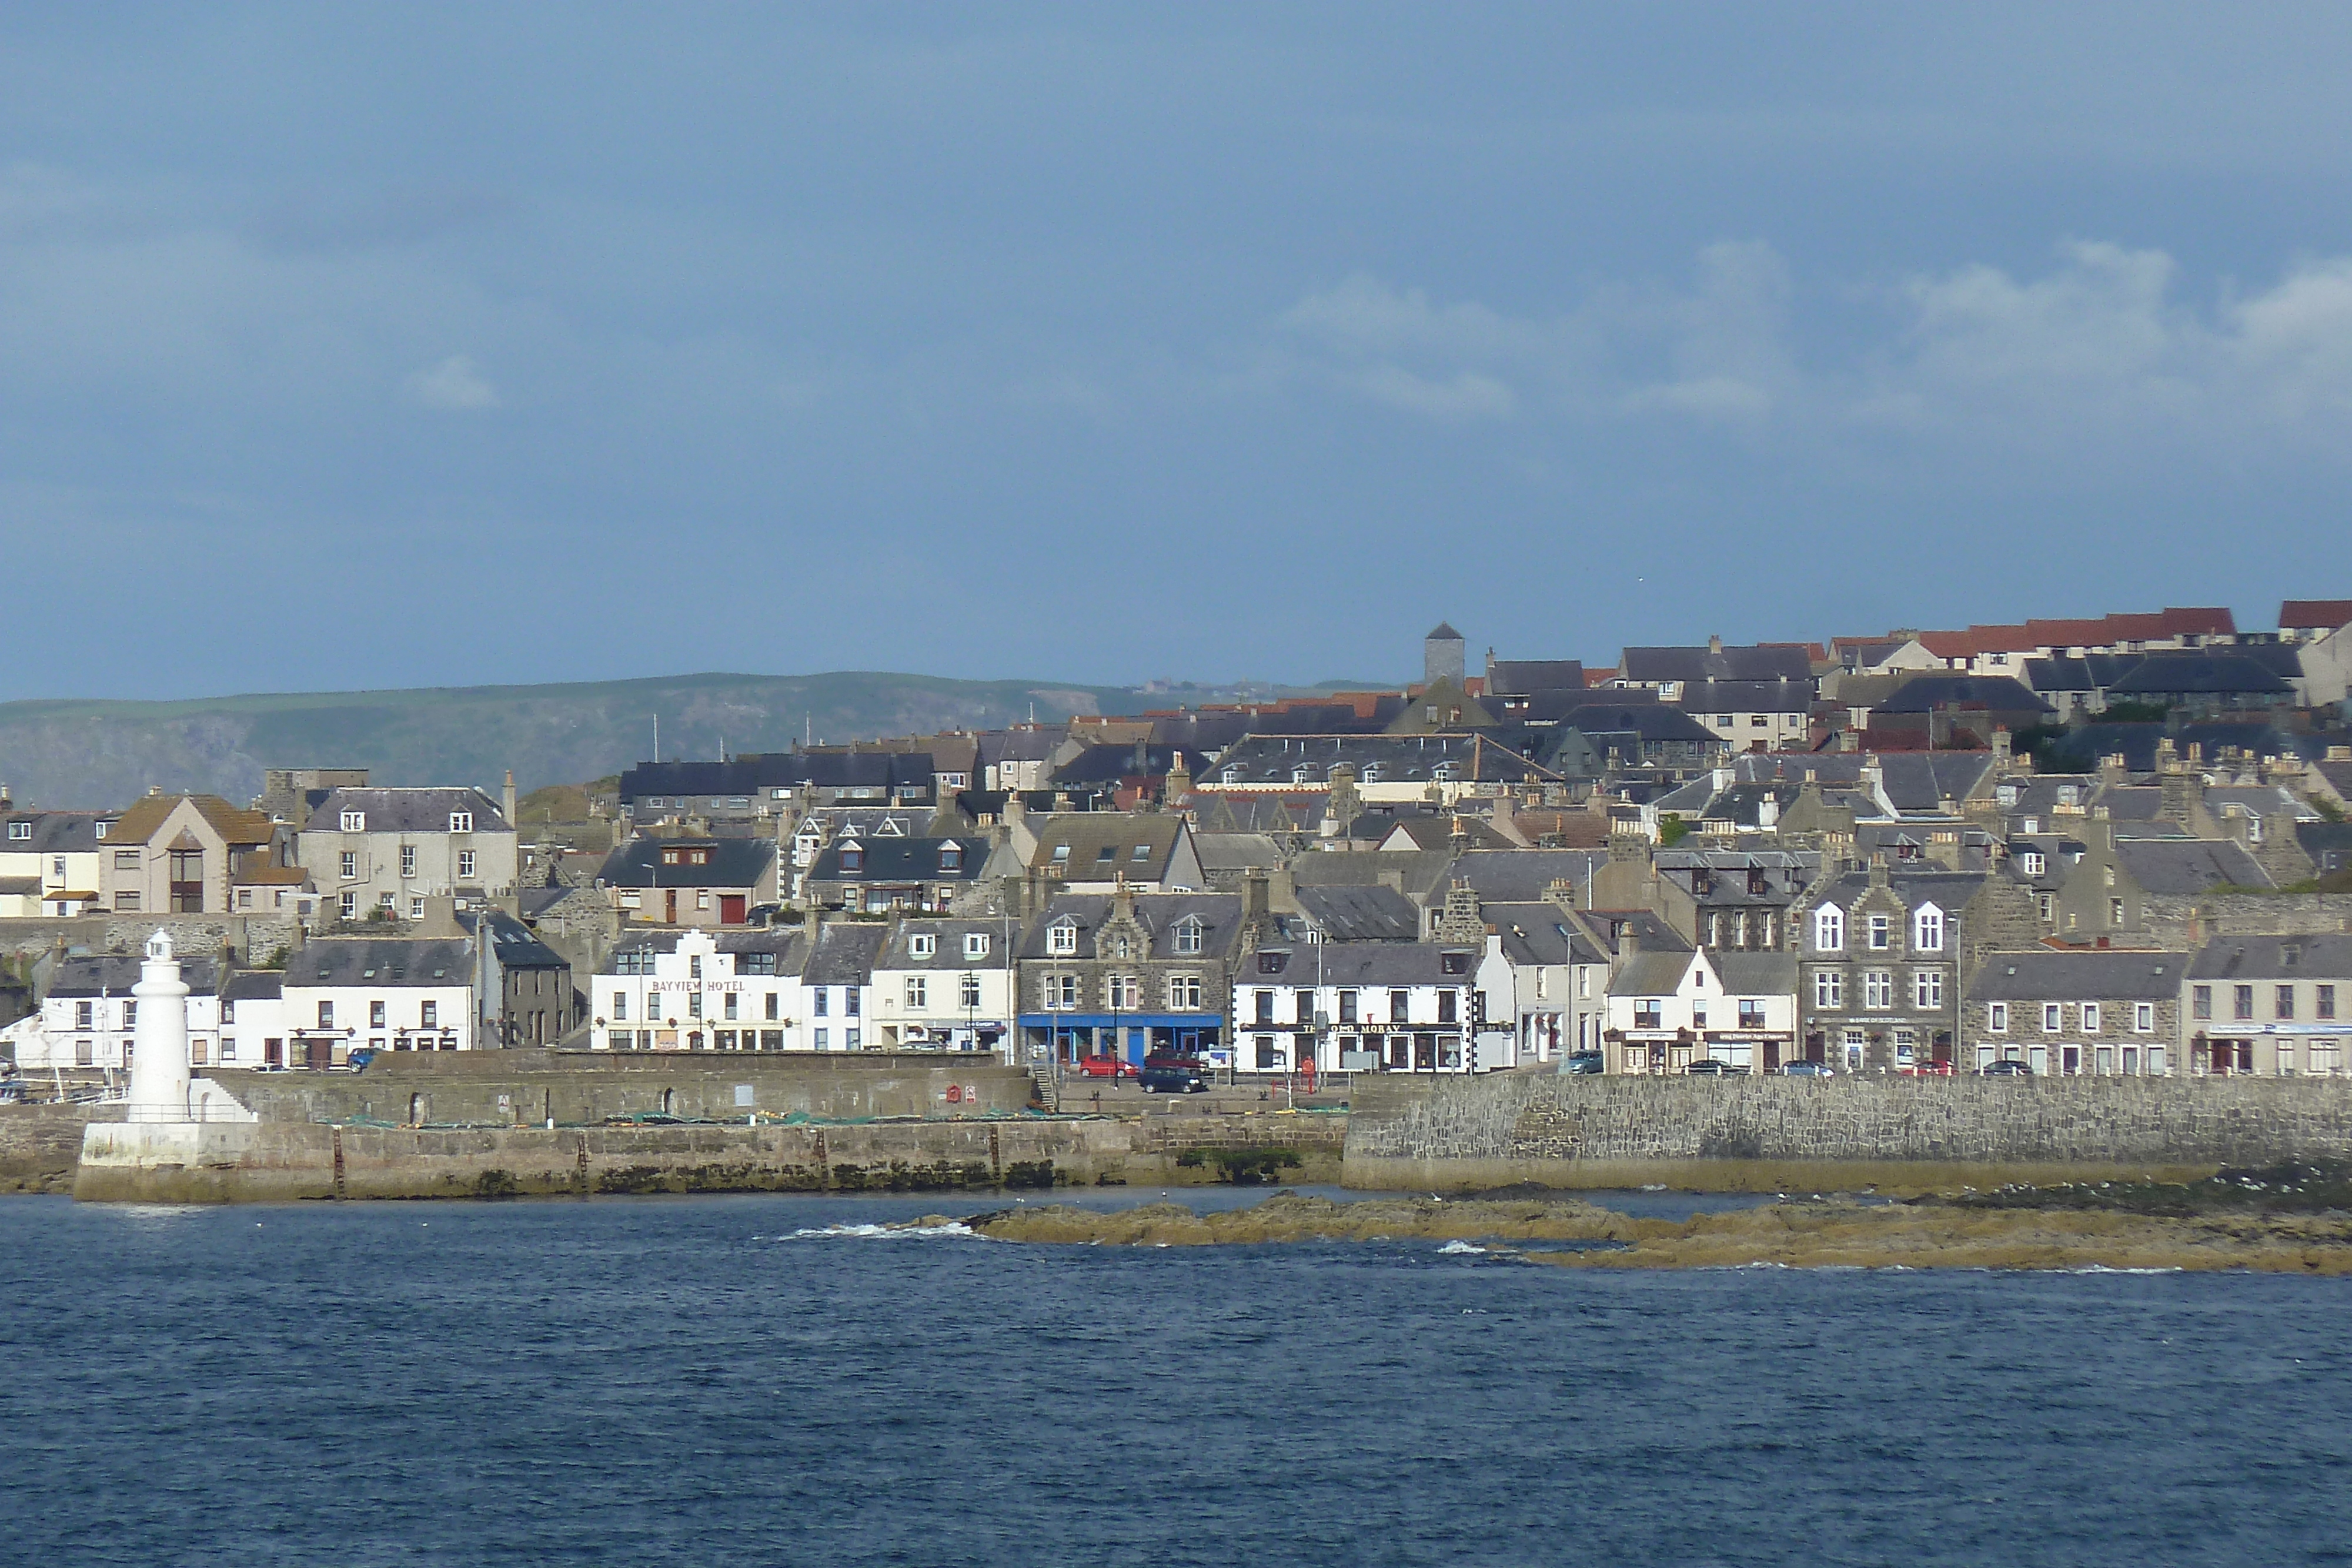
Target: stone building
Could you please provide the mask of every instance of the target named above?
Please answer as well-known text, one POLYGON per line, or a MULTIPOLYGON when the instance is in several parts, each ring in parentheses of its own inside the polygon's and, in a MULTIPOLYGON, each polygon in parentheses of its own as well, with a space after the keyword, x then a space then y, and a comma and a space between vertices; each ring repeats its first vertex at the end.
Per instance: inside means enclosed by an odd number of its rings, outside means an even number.
POLYGON ((1020 1030, 1027 1059, 1076 1061, 1088 1055, 1116 1054, 1137 1063, 1153 1051, 1204 1055, 1225 1064, 1224 1027, 1234 983, 1257 936, 1271 927, 1266 878, 1252 876, 1244 894, 1136 894, 1122 884, 1108 894, 1066 894, 1054 898, 1022 935, 1019 954, 1020 1030))
POLYGON ((1984 952, 1995 946, 2021 947, 2039 938, 2040 929, 2027 889, 2003 873, 1905 868, 1892 873, 1882 857, 1865 870, 1839 872, 1825 878, 1790 908, 1789 937, 1799 956, 1800 1051, 1806 1060, 1828 1061, 1843 1071, 1950 1071, 1955 1061, 1961 996, 1984 952))
POLYGON ((315 887, 341 919, 363 919, 382 912, 406 921, 423 918, 426 899, 453 896, 467 904, 512 895, 519 883, 518 836, 505 807, 478 789, 341 787, 330 790, 303 823, 298 841, 298 858, 315 887))
POLYGON ((2164 1076, 2178 1069, 2182 992, 2189 956, 2179 952, 2091 948, 2064 950, 2037 949, 1988 954, 1969 987, 1962 1034, 1969 1048, 1962 1064, 1980 1070, 1998 1060, 2024 1062, 2035 1075, 2164 1076))

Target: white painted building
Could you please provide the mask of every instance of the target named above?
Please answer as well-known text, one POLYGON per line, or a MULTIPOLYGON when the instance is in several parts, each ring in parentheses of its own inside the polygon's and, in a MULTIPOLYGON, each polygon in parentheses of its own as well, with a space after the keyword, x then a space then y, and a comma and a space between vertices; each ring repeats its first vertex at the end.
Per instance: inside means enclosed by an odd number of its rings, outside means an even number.
POLYGON ((1603 1032, 1604 1071, 1612 1073, 1674 1073, 1686 1071, 1694 1062, 1711 1060, 1751 1072, 1771 1072, 1795 1058, 1797 1035, 1796 959, 1786 953, 1698 951, 1636 951, 1627 956, 1609 987, 1607 1026, 1603 1032))
MULTIPOLYGON (((59 962, 40 1011, 11 1027, 17 1062, 25 1071, 85 1069, 120 1071, 131 1066, 139 1001, 131 993, 142 976, 142 958, 139 955, 105 954, 68 956, 59 962)), ((213 958, 181 959, 182 977, 188 987, 188 1046, 192 1062, 204 1066, 213 1060, 217 1039, 219 966, 213 958)))
POLYGON ((465 939, 315 938, 290 955, 283 977, 280 1003, 288 1066, 324 1067, 343 1064, 352 1051, 465 1051, 481 1048, 476 1024, 474 954, 465 939))
POLYGON ((1019 934, 1017 923, 1008 918, 908 917, 897 923, 884 942, 872 972, 873 1021, 885 1049, 1009 1051, 1015 987, 1013 956, 1019 934))
POLYGON ((327 906, 342 919, 361 919, 381 911, 409 921, 423 918, 427 898, 452 896, 468 900, 505 895, 516 886, 518 868, 517 835, 499 803, 477 789, 346 787, 334 789, 312 812, 297 839, 297 859, 327 906))
POLYGON ((806 945, 798 932, 782 929, 731 933, 692 929, 633 936, 623 943, 590 984, 591 1049, 618 1051, 776 1051, 810 1049, 803 1023, 805 1010, 799 974, 806 945))

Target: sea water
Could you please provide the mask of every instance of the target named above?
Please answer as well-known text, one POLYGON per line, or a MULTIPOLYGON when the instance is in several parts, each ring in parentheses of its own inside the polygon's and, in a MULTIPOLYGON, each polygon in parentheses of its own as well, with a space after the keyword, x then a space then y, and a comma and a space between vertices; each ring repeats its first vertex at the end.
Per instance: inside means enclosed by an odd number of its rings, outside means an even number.
MULTIPOLYGON (((166 1208, 0 1201, 0 1561, 35 1564, 1122 1564, 2273 1563, 2345 1561, 2352 1547, 2352 1282, 2237 1275, 1747 1270, 1658 1272, 1559 1270, 1429 1241, 1148 1249, 995 1243, 949 1224, 910 1236, 876 1228, 994 1200, 773 1197, 166 1208)), ((1691 1206, 1663 1193, 1618 1200, 1666 1212, 1691 1206)))

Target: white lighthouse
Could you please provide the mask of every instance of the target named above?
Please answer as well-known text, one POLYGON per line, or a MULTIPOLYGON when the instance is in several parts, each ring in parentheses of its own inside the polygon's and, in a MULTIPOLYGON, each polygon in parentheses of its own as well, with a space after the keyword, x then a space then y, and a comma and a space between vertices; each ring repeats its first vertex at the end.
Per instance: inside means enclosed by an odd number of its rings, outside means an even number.
POLYGON ((191 1079, 188 1042, 188 988, 167 933, 159 929, 145 944, 141 978, 131 992, 138 1006, 133 1032, 128 1121, 178 1124, 191 1119, 188 1099, 191 1079))

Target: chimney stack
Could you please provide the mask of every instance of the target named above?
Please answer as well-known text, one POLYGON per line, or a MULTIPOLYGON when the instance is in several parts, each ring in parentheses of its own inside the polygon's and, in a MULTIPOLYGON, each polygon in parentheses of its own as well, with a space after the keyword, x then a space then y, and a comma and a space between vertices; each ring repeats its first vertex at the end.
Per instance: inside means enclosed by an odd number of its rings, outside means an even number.
POLYGON ((510 829, 519 829, 517 790, 513 770, 509 768, 505 770, 501 799, 502 810, 507 826, 510 829))

